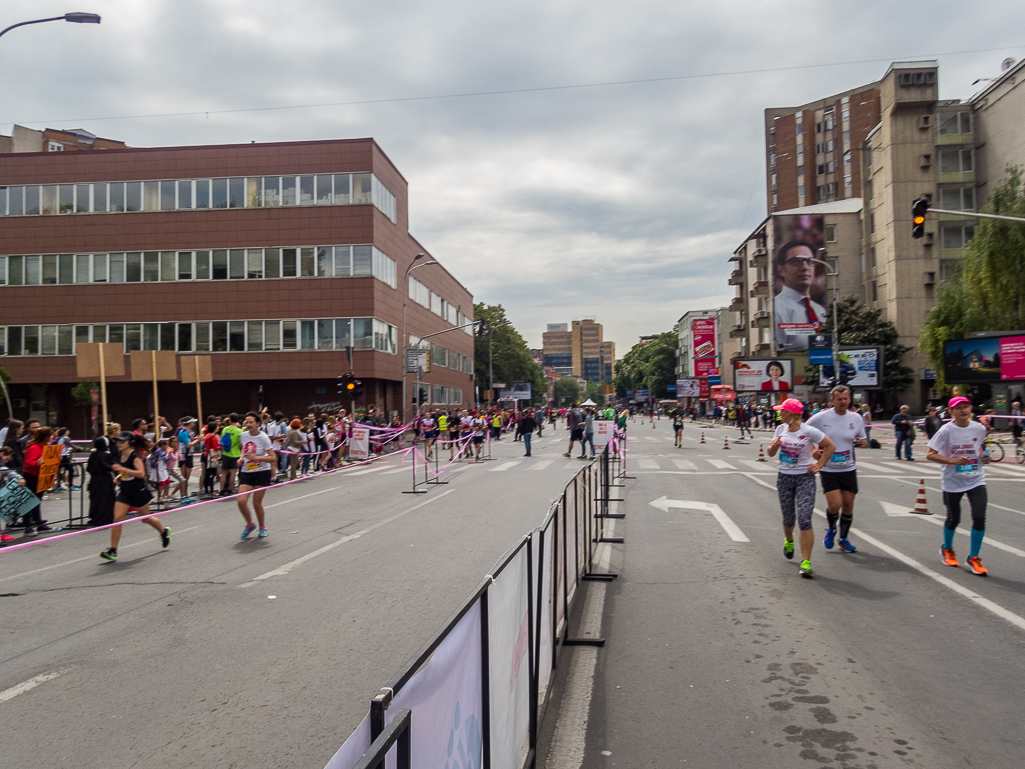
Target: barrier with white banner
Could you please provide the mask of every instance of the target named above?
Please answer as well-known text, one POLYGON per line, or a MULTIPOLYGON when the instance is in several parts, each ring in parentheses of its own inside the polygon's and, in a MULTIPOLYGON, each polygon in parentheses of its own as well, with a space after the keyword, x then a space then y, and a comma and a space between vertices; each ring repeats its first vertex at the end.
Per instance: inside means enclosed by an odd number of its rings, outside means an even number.
POLYGON ((595 450, 603 448, 613 436, 615 424, 614 420, 596 420, 592 422, 594 427, 593 438, 595 450))
POLYGON ((525 535, 495 566, 490 574, 432 639, 403 668, 402 672, 372 699, 369 714, 327 763, 327 769, 350 769, 355 766, 372 766, 385 754, 384 768, 395 769, 398 750, 408 749, 409 765, 403 752, 401 766, 518 769, 534 765, 539 724, 547 707, 556 661, 563 646, 576 642, 568 637, 568 617, 582 579, 613 579, 615 575, 592 572, 594 549, 604 538, 612 473, 609 467, 626 448, 615 439, 606 442, 600 457, 581 468, 552 505, 540 526, 525 535))
POLYGON ((348 441, 349 449, 348 456, 352 459, 366 459, 369 457, 370 443, 370 431, 367 426, 357 425, 353 425, 351 429, 351 434, 348 441))

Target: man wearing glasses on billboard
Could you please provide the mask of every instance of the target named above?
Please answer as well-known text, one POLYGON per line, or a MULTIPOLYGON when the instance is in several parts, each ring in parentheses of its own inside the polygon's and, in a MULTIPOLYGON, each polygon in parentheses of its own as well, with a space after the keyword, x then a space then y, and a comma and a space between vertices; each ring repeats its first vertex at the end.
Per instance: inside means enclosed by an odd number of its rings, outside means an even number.
POLYGON ((776 330, 775 339, 777 350, 807 350, 810 333, 814 333, 819 326, 809 326, 809 334, 792 333, 796 330, 781 328, 781 324, 821 324, 827 320, 826 308, 809 298, 815 275, 814 251, 807 242, 794 240, 785 244, 779 249, 775 262, 776 273, 783 282, 783 287, 775 297, 774 302, 776 330))

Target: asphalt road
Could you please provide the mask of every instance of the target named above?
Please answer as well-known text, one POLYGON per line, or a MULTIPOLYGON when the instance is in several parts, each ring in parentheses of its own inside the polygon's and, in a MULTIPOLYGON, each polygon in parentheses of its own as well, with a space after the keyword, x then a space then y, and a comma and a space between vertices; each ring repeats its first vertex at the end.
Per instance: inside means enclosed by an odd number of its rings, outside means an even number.
MULTIPOLYGON (((610 567, 621 575, 613 584, 588 583, 570 635, 603 635, 605 648, 568 647, 564 651, 539 750, 540 765, 550 767, 784 767, 820 765, 864 769, 876 767, 1017 767, 1025 764, 1021 700, 1025 631, 1025 468, 1008 461, 990 466, 988 531, 981 555, 991 574, 987 579, 943 565, 940 556, 942 513, 937 464, 895 461, 891 450, 859 450, 859 484, 852 541, 860 548, 854 555, 824 550, 821 541, 825 520, 815 516, 814 580, 798 578, 798 562, 783 559, 780 514, 774 486, 775 463, 757 463, 758 448, 770 435, 760 432, 749 445, 735 443, 736 430, 704 428, 706 444, 697 443, 702 428, 688 425, 683 449, 674 448, 669 423, 657 421, 655 431, 639 421, 628 427, 632 439, 624 520, 616 522, 626 544, 613 546, 610 567), (923 478, 932 516, 909 515, 923 478), (732 448, 721 449, 728 433, 732 448)), ((967 555, 968 503, 955 545, 962 561, 967 555)), ((815 506, 824 511, 821 489, 815 506)))
POLYGON ((449 483, 417 496, 400 493, 410 485, 408 473, 392 458, 268 491, 268 539, 239 541, 243 522, 232 501, 186 508, 164 517, 174 534, 170 548, 162 551, 152 529, 140 523, 127 523, 116 563, 102 562, 97 554, 108 545, 103 531, 0 554, 0 764, 11 767, 322 767, 364 715, 371 697, 411 657, 473 589, 502 554, 542 520, 564 484, 583 463, 562 457, 567 433, 561 429, 536 440, 532 459, 508 437, 493 447, 494 462, 457 465, 449 483))

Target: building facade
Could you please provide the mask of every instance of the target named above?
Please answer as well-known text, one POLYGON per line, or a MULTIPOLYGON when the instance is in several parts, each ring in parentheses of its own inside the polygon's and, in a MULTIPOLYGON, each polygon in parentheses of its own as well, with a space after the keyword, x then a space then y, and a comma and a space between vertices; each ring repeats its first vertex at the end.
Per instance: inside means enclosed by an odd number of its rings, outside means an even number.
POLYGON ((710 374, 706 368, 713 364, 717 373, 710 375, 721 377, 721 384, 733 386, 732 359, 740 346, 739 340, 731 336, 731 330, 738 323, 738 313, 730 308, 718 308, 714 309, 689 311, 679 318, 674 327, 677 337, 676 379, 707 378, 710 374), (695 358, 695 352, 703 340, 695 340, 695 321, 710 321, 714 323, 714 333, 715 343, 713 351, 703 351, 702 360, 707 362, 698 363, 695 358))
POLYGON ((543 334, 543 348, 542 353, 543 365, 564 376, 574 376, 581 379, 606 385, 612 384, 615 355, 615 343, 603 340, 603 327, 592 319, 575 320, 570 324, 548 324, 547 329, 543 334))
MULTIPOLYGON (((468 407, 473 399, 473 340, 471 327, 424 339, 472 321, 473 296, 441 265, 430 265, 402 279, 422 247, 408 232, 407 182, 372 139, 351 140, 0 155, 0 356, 12 379, 13 415, 75 425, 70 391, 76 382, 76 344, 99 341, 120 344, 127 356, 132 350, 162 350, 211 356, 213 381, 202 386, 206 413, 242 411, 262 405, 292 415, 349 406, 336 393, 336 377, 349 370, 346 347, 353 347, 353 371, 365 384, 359 405, 401 414, 403 305, 409 344, 431 349, 431 370, 424 378, 425 403, 468 407)), ((132 381, 127 358, 126 374, 107 383, 111 418, 124 423, 153 411, 151 384, 132 381)), ((171 380, 159 384, 160 410, 169 416, 195 413, 195 387, 171 380)))

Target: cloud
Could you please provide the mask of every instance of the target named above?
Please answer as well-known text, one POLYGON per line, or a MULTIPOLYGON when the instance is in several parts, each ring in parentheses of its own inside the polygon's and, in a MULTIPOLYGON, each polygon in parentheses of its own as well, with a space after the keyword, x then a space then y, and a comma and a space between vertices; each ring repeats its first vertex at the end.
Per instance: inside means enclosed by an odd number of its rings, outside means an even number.
MULTIPOLYGON (((731 251, 765 215, 763 112, 766 107, 793 105, 879 79, 891 59, 995 47, 1019 4, 1001 0, 968 9, 948 1, 932 4, 926 18, 893 16, 891 5, 871 0, 852 12, 846 6, 797 0, 695 4, 665 0, 478 3, 467 0, 399 0, 384 4, 313 0, 288 4, 266 0, 91 0, 87 9, 104 15, 100 27, 58 23, 18 29, 0 40, 0 64, 7 73, 0 128, 41 119, 56 127, 79 127, 142 146, 373 136, 410 182, 410 230, 481 301, 502 304, 527 341, 538 346, 545 324, 593 315, 623 354, 639 335, 666 330, 686 311, 726 305, 734 292, 724 280, 731 251), (372 100, 634 80, 745 71, 749 74, 499 95, 211 115, 218 110, 372 100), (74 118, 196 112, 196 116, 77 122, 74 118), (876 59, 843 66, 813 65, 876 59)), ((1024 48, 940 58, 942 98, 968 97, 973 79, 997 74, 1001 58, 1025 54, 1024 48)), ((4 4, 7 23, 66 11, 56 0, 17 0, 4 4)))

